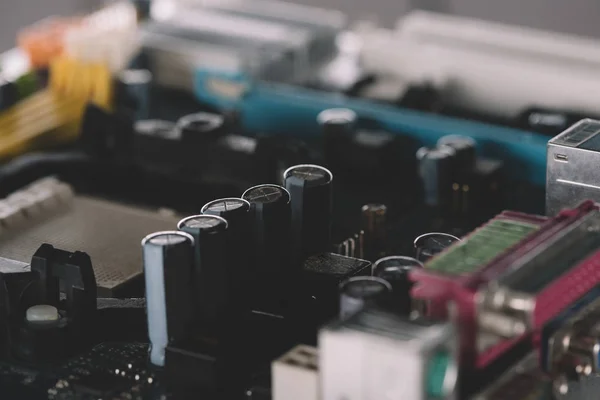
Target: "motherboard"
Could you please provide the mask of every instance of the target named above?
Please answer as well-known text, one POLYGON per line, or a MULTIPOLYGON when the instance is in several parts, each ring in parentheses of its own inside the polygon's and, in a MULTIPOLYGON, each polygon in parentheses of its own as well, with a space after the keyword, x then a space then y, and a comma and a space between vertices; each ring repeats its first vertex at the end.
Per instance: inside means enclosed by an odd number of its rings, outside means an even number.
POLYGON ((423 12, 410 14, 392 31, 366 23, 350 24, 344 13, 268 0, 156 1, 115 2, 87 15, 49 18, 20 31, 16 48, 0 57, 0 399, 149 400, 208 399, 258 400, 595 400, 600 394, 600 211, 596 162, 600 132, 598 101, 580 96, 583 76, 593 89, 600 75, 589 70, 596 58, 561 53, 564 42, 595 55, 595 41, 423 12), (556 71, 567 71, 563 82, 547 85, 556 71))

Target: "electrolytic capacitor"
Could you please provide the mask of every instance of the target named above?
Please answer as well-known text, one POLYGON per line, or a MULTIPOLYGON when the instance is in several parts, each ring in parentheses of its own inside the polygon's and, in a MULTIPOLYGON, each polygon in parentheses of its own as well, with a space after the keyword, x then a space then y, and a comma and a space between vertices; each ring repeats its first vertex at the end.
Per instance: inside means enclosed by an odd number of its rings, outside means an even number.
POLYGON ((336 154, 336 148, 339 148, 340 141, 348 141, 352 140, 352 136, 355 132, 357 120, 357 116, 355 112, 349 109, 342 108, 326 109, 317 115, 317 122, 319 123, 323 137, 324 149, 324 154, 328 163, 332 162, 333 158, 336 154))
POLYGON ((134 145, 135 158, 139 162, 148 164, 155 168, 159 165, 169 166, 171 169, 174 161, 180 156, 181 148, 180 135, 172 122, 160 120, 145 120, 136 122, 135 126, 134 145))
POLYGON ((284 185, 291 196, 292 217, 291 221, 292 259, 301 262, 311 255, 327 251, 331 243, 332 201, 332 186, 333 174, 327 169, 321 166, 305 164, 291 167, 284 172, 284 185))
POLYGON ((348 279, 340 284, 340 319, 346 319, 363 309, 367 307, 378 306, 384 307, 388 306, 392 290, 392 286, 386 281, 378 277, 366 276, 357 276, 348 279))
POLYGON ((455 163, 456 161, 455 167, 459 170, 464 170, 472 168, 475 164, 476 160, 476 142, 470 137, 459 135, 448 135, 439 139, 437 143, 437 148, 450 147, 456 152, 455 163))
POLYGON ((454 172, 456 152, 452 147, 444 147, 432 149, 424 148, 419 149, 417 153, 417 158, 419 161, 419 172, 423 184, 424 196, 424 200, 427 205, 435 207, 446 207, 451 203, 452 197, 453 172, 454 172))
POLYGON ((219 216, 228 221, 230 231, 234 231, 237 234, 248 234, 250 223, 250 203, 246 200, 239 198, 225 198, 214 200, 204 205, 201 210, 202 214, 219 216))
POLYGON ((148 326, 148 332, 151 345, 150 356, 151 363, 158 366, 164 366, 165 356, 165 350, 170 340, 178 339, 182 337, 190 326, 193 316, 192 280, 194 239, 188 233, 174 231, 166 231, 152 234, 145 237, 142 242, 146 295, 148 326))
POLYGON ((196 215, 185 218, 178 223, 178 229, 191 235, 194 239, 194 266, 192 280, 194 290, 196 319, 201 326, 208 327, 219 324, 218 318, 227 316, 227 306, 231 296, 227 274, 226 254, 227 236, 226 238, 228 224, 226 220, 218 216, 210 215, 196 215))
MULTIPOLYGON (((255 270, 254 257, 250 248, 251 244, 251 222, 250 203, 246 200, 239 198, 224 198, 211 201, 203 206, 201 210, 201 214, 219 216, 223 218, 228 222, 227 245, 227 268, 229 285, 232 295, 239 299, 243 299, 246 295, 245 288, 249 288, 248 281, 252 276, 255 270)), ((231 300, 238 305, 232 308, 241 311, 243 304, 234 300, 231 300)))
POLYGON ((253 247, 255 251, 255 262, 257 271, 265 274, 279 276, 288 271, 290 267, 289 259, 291 212, 291 196, 286 189, 277 185, 265 184, 249 188, 241 196, 250 203, 253 215, 252 232, 253 247))
POLYGON ((377 258, 385 248, 387 232, 386 218, 387 212, 387 207, 382 204, 366 204, 361 208, 362 224, 362 229, 364 232, 364 247, 365 257, 370 260, 377 258))
POLYGON ((461 240, 455 236, 444 233, 430 232, 419 236, 414 241, 414 245, 416 252, 416 259, 424 263, 432 257, 459 241, 461 240))
POLYGON ((199 144, 206 144, 216 139, 224 133, 224 118, 217 114, 201 112, 187 115, 179 119, 176 124, 176 128, 181 134, 182 140, 190 143, 199 144))
POLYGON ((392 289, 392 297, 391 306, 392 310, 402 315, 408 315, 411 310, 411 302, 410 291, 412 284, 409 278, 409 272, 416 268, 423 268, 423 264, 414 258, 402 256, 391 256, 378 259, 373 266, 373 276, 383 279, 391 285, 392 289))
POLYGON ((318 114, 317 121, 322 128, 325 134, 329 133, 336 134, 342 134, 349 135, 353 133, 356 127, 357 120, 357 116, 355 112, 346 108, 334 108, 325 110, 318 114))

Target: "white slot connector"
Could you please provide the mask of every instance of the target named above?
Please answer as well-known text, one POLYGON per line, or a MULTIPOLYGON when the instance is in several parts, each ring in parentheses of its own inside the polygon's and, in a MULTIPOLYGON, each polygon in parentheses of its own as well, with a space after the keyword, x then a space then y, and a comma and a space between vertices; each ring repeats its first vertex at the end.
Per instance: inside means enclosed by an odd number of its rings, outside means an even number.
POLYGON ((305 345, 298 345, 272 363, 272 388, 273 400, 318 400, 319 394, 318 349, 305 345))
POLYGON ((361 61, 367 69, 380 74, 394 74, 412 83, 431 82, 435 85, 448 84, 444 94, 446 102, 468 109, 505 117, 513 117, 527 108, 533 106, 597 113, 600 100, 600 50, 595 40, 569 35, 460 17, 421 11, 416 11, 401 19, 394 30, 389 30, 365 23, 354 29, 368 45, 363 47, 361 61))

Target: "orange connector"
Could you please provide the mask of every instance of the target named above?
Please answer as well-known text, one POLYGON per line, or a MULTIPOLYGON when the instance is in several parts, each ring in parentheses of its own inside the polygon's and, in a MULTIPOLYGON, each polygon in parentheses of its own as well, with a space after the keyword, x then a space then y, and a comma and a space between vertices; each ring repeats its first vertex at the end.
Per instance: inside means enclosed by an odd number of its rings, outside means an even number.
POLYGON ((32 67, 37 68, 47 67, 54 58, 62 54, 64 49, 63 39, 66 31, 70 28, 81 24, 83 18, 60 18, 55 17, 43 20, 31 26, 26 28, 19 33, 17 39, 18 46, 29 56, 32 67))

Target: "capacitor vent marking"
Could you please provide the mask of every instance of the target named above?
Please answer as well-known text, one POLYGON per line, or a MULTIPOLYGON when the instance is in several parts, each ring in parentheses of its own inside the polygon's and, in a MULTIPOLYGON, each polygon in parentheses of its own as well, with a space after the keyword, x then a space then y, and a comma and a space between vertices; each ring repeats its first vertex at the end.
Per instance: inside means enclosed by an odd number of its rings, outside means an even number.
POLYGON ((229 227, 228 226, 228 222, 223 218, 218 216, 212 215, 193 215, 195 216, 190 216, 183 219, 177 224, 178 229, 182 229, 184 227, 206 229, 215 228, 219 226, 224 223, 225 228, 229 227))
POLYGON ((176 231, 163 231, 151 234, 145 237, 142 241, 142 246, 148 244, 150 245, 165 246, 178 244, 184 242, 186 238, 191 240, 193 244, 194 240, 192 236, 184 232, 176 231))
POLYGON ((431 233, 427 233, 416 238, 414 242, 415 246, 419 246, 427 244, 428 245, 433 245, 440 248, 446 248, 457 241, 461 240, 451 235, 445 234, 431 233), (424 242, 427 241, 427 243, 424 242))
POLYGON ((341 284, 340 287, 344 294, 349 296, 361 299, 366 299, 378 295, 387 289, 389 291, 393 290, 391 286, 387 281, 377 277, 362 276, 351 278, 341 284))
POLYGON ((185 241, 185 238, 179 235, 171 234, 165 234, 160 236, 152 238, 147 241, 148 244, 161 245, 159 246, 177 244, 181 243, 185 241))
POLYGON ((286 170, 283 175, 285 180, 290 177, 294 177, 313 183, 327 183, 333 180, 333 176, 331 172, 325 168, 317 165, 304 164, 306 165, 299 165, 291 167, 286 170))
POLYGON ((454 236, 446 234, 431 233, 427 233, 422 235, 415 239, 415 246, 419 245, 426 240, 432 244, 440 247, 441 248, 445 248, 449 246, 456 241, 461 240, 454 236))
POLYGON ((213 212, 224 212, 233 211, 244 207, 244 206, 249 208, 250 204, 249 202, 243 199, 237 198, 226 198, 222 199, 218 199, 210 202, 203 206, 201 210, 202 213, 213 212))
POLYGON ((153 136, 166 139, 176 140, 180 139, 180 132, 175 129, 175 125, 171 122, 159 120, 144 120, 142 121, 138 121, 135 125, 135 129, 136 133, 144 135, 153 136))
POLYGON ((414 244, 417 253, 416 258, 421 262, 425 262, 432 257, 448 248, 453 244, 460 241, 460 239, 452 235, 444 233, 431 232, 426 234, 421 235, 415 239, 414 244))
POLYGON ((281 198, 285 196, 287 197, 287 202, 289 202, 291 197, 288 191, 284 188, 277 185, 273 185, 267 184, 253 187, 248 189, 242 194, 242 198, 252 203, 271 203, 275 202, 281 198))
POLYGON ((374 276, 383 277, 387 274, 393 275, 397 273, 417 267, 418 268, 422 268, 424 267, 423 263, 416 259, 411 257, 403 256, 389 256, 380 259, 376 261, 373 265, 372 272, 374 276))
POLYGON ((187 129, 192 130, 198 133, 202 133, 211 132, 223 125, 223 117, 208 113, 195 113, 183 117, 178 121, 176 125, 177 129, 182 130, 187 129))

